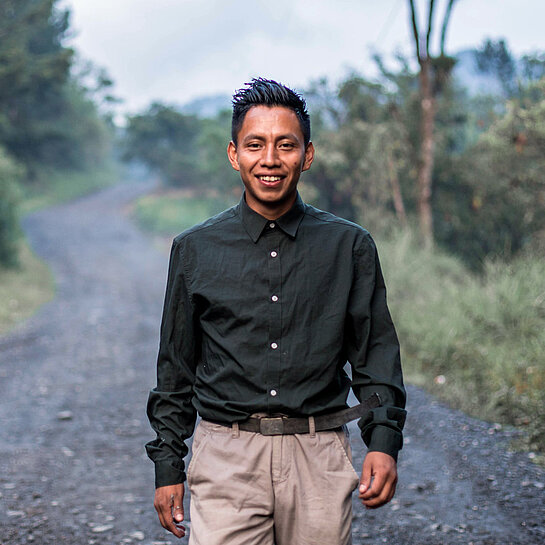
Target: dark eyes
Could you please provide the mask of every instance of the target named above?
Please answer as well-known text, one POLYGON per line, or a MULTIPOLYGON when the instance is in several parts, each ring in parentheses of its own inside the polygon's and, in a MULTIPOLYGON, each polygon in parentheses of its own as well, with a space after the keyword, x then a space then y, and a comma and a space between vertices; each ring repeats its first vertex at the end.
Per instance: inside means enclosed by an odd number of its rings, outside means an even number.
MULTIPOLYGON (((295 148, 295 144, 294 144, 290 142, 281 142, 278 146, 279 149, 284 150, 291 150, 295 148)), ((251 142, 247 144, 246 143, 246 147, 251 150, 258 150, 262 148, 263 148, 263 144, 259 142, 251 142)))

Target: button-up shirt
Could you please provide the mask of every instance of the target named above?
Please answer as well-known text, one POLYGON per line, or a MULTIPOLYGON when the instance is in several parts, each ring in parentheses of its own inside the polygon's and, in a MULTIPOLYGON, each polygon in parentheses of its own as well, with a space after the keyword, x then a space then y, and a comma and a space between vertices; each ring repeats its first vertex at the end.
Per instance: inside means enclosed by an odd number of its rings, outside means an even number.
POLYGON ((387 453, 396 458, 402 443, 405 399, 397 336, 387 307, 385 286, 375 245, 369 233, 360 226, 305 204, 298 195, 294 207, 276 220, 266 219, 251 209, 243 196, 239 204, 186 231, 174 239, 171 252, 158 355, 157 387, 150 392, 147 414, 158 438, 146 445, 149 457, 155 462, 157 487, 185 481, 183 458, 188 452, 184 441, 192 435, 197 412, 205 419, 229 423, 244 420, 253 413, 284 414, 290 416, 314 416, 345 409, 350 386, 360 401, 377 392, 383 404, 359 422, 363 439, 370 449, 387 453), (351 379, 344 369, 347 360, 351 365, 351 379))

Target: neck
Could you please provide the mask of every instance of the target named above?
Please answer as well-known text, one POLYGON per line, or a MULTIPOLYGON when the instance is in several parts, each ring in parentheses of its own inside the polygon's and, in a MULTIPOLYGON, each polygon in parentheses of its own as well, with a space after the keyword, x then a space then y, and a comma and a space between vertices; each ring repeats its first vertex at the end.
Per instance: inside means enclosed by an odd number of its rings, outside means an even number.
POLYGON ((247 194, 245 194, 246 202, 251 209, 267 219, 271 220, 275 220, 290 210, 296 201, 297 194, 295 193, 285 200, 281 202, 268 203, 261 201, 257 201, 247 194))

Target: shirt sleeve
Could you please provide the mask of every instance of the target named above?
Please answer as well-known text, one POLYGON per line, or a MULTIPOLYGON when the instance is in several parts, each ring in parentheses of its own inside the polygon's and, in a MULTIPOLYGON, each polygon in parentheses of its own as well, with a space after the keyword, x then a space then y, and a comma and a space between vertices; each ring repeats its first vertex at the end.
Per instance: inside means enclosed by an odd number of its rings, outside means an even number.
POLYGON ((199 346, 196 337, 195 314, 185 275, 182 252, 175 238, 171 251, 167 284, 162 318, 159 349, 157 363, 157 387, 150 391, 147 407, 147 414, 151 425, 157 435, 156 439, 146 444, 147 454, 155 464, 155 487, 177 484, 186 480, 183 459, 189 451, 184 441, 192 435, 196 418, 196 411, 192 404, 197 356, 195 347, 199 346))
POLYGON ((360 402, 376 392, 380 396, 381 406, 370 411, 369 415, 361 419, 358 424, 361 430, 363 439, 369 450, 387 453, 396 459, 403 443, 402 434, 406 414, 405 407, 406 395, 403 383, 400 356, 399 343, 387 304, 386 289, 375 244, 369 235, 365 234, 359 245, 354 249, 354 276, 348 306, 346 325, 346 344, 347 356, 352 368, 352 389, 360 402))

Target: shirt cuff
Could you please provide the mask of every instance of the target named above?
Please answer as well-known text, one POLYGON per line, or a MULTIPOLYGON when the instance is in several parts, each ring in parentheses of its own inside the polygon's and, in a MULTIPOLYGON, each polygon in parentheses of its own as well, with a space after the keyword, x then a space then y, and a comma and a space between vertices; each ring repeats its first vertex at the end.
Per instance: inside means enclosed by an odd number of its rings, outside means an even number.
POLYGON ((176 465, 168 461, 159 461, 155 463, 155 488, 183 483, 186 479, 186 474, 182 463, 182 467, 176 467, 176 465))
POLYGON ((377 425, 373 430, 368 446, 368 451, 374 451, 386 453, 394 458, 397 463, 398 452, 401 450, 403 442, 402 433, 385 426, 377 425))

